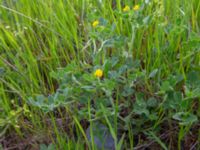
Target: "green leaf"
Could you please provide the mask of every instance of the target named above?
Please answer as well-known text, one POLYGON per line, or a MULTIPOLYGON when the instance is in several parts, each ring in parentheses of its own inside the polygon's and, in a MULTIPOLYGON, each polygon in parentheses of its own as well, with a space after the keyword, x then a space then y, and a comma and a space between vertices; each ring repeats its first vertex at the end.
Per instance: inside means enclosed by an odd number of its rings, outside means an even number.
POLYGON ((149 78, 154 78, 156 75, 158 71, 158 69, 155 69, 150 73, 149 78))
POLYGON ((196 98, 200 97, 200 88, 190 89, 187 87, 186 88, 186 96, 188 96, 184 99, 189 99, 196 98))
POLYGON ((144 99, 144 95, 141 93, 137 93, 136 96, 136 102, 134 106, 134 109, 133 109, 136 114, 140 115, 145 114, 147 116, 149 116, 149 110, 147 109, 147 105, 144 99))
POLYGON ((48 147, 48 150, 55 150, 55 145, 54 144, 50 144, 48 147))
POLYGON ((143 24, 145 25, 149 25, 148 24, 150 20, 150 16, 146 16, 143 20, 143 24))
POLYGON ((154 121, 158 120, 159 117, 158 116, 156 113, 153 113, 149 115, 148 118, 152 121, 154 121))
POLYGON ((166 97, 167 95, 165 102, 163 103, 164 107, 164 108, 169 109, 171 108, 177 110, 175 109, 179 109, 182 103, 183 97, 181 92, 172 91, 168 91, 170 92, 167 92, 166 97))
POLYGON ((173 90, 173 88, 168 81, 164 81, 161 86, 161 91, 166 92, 172 90, 173 90))
POLYGON ((48 150, 48 148, 45 144, 41 144, 40 146, 40 150, 48 150))
POLYGON ((200 83, 200 73, 196 71, 192 71, 188 73, 187 78, 187 84, 194 87, 198 87, 200 83))
POLYGON ((117 80, 120 76, 120 74, 118 72, 114 71, 110 71, 108 72, 108 76, 110 79, 117 80))
POLYGON ((126 97, 130 96, 135 92, 133 88, 129 86, 126 85, 123 90, 122 95, 122 96, 126 97))
POLYGON ((111 105, 111 103, 109 99, 105 98, 98 98, 95 100, 95 104, 96 108, 100 108, 101 104, 102 105, 106 107, 109 107, 107 106, 111 105))
POLYGON ((96 79, 94 75, 92 74, 83 74, 82 77, 85 81, 90 82, 94 81, 96 79))
POLYGON ((153 97, 152 97, 148 99, 147 102, 147 106, 150 107, 156 107, 158 104, 157 99, 156 99, 153 97))
POLYGON ((179 112, 173 115, 173 119, 177 120, 178 122, 179 120, 179 124, 182 125, 190 125, 197 121, 198 121, 198 120, 197 116, 191 113, 187 112, 179 112))

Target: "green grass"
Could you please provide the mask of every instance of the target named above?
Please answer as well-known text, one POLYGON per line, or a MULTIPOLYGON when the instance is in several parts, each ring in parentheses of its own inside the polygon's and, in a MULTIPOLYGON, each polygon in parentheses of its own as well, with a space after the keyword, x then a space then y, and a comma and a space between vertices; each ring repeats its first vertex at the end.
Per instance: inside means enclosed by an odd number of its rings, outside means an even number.
POLYGON ((90 145, 85 133, 88 125, 98 120, 107 125, 115 141, 115 149, 134 149, 148 147, 156 148, 155 146, 166 149, 178 149, 191 147, 200 148, 199 120, 200 116, 200 46, 200 0, 150 0, 135 1, 125 0, 38 0, 0 0, 0 140, 2 147, 7 148, 17 145, 17 149, 33 147, 37 149, 43 144, 49 145, 54 143, 54 148, 61 149, 95 149, 94 140, 90 145), (96 68, 101 68, 104 73, 103 79, 97 79, 92 75, 96 68), (136 4, 140 4, 140 9, 136 11, 123 12, 124 5, 129 5, 131 9, 136 4), (57 89, 63 90, 69 88, 68 99, 62 98, 57 89), (91 25, 96 19, 101 23, 95 28, 91 25), (55 100, 47 99, 50 94, 55 100), (114 57, 119 60, 115 66, 114 57))

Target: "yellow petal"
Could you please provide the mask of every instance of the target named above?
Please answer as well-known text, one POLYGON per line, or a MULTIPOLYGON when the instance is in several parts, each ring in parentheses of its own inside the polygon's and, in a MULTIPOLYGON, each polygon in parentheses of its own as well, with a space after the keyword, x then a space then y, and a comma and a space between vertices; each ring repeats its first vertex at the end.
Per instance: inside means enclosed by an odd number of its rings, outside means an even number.
POLYGON ((94 28, 99 25, 99 21, 97 20, 93 22, 92 25, 94 28))
POLYGON ((95 76, 101 78, 103 75, 103 71, 101 69, 97 69, 94 74, 95 76))
POLYGON ((140 7, 139 5, 135 5, 133 8, 133 10, 137 11, 138 9, 139 11, 140 7))
POLYGON ((130 8, 127 4, 123 9, 123 12, 126 12, 130 10, 130 8))

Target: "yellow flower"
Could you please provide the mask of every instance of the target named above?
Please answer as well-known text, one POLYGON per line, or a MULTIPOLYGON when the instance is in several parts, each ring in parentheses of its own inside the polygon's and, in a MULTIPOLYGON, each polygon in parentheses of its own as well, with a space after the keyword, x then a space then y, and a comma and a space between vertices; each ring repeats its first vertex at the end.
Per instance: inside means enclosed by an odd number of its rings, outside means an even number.
POLYGON ((94 73, 95 76, 101 78, 103 75, 103 71, 101 69, 97 69, 94 73))
POLYGON ((99 21, 97 20, 93 22, 92 25, 94 28, 99 25, 99 21))
POLYGON ((127 4, 123 9, 123 12, 126 12, 130 10, 130 8, 127 4))
POLYGON ((139 5, 135 5, 133 8, 134 11, 136 11, 140 9, 140 6, 139 5))

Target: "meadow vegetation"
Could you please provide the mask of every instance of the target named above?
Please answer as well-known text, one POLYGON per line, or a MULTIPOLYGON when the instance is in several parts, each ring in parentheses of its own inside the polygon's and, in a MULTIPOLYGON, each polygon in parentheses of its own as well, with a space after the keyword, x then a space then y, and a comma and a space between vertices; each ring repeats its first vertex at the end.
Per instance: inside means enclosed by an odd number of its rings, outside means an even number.
POLYGON ((200 24, 200 0, 194 0, 0 0, 0 149, 39 149, 43 150, 64 149, 99 149, 94 137, 100 124, 106 127, 113 140, 114 149, 137 149, 161 149, 188 150, 200 149, 200 24), (90 140, 86 132, 90 128, 90 140))

